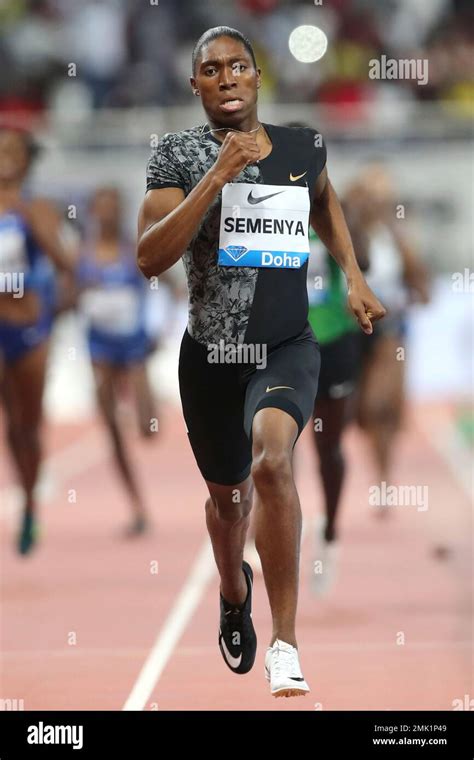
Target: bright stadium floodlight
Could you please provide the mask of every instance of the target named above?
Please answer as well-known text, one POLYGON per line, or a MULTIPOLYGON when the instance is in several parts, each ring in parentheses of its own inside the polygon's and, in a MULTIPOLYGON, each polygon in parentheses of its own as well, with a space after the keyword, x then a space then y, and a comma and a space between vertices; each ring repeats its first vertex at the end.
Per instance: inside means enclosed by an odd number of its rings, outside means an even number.
POLYGON ((309 63, 317 61, 323 57, 327 49, 328 42, 326 34, 318 27, 311 25, 302 25, 294 28, 289 37, 289 50, 298 62, 309 63))

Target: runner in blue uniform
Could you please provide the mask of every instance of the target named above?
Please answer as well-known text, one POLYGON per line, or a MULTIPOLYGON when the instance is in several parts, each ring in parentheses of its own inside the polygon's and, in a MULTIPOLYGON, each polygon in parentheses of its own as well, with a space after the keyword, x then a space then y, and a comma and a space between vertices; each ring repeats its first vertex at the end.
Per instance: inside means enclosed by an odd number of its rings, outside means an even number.
POLYGON ((252 569, 242 558, 254 487, 256 539, 272 614, 273 631, 265 659, 265 671, 273 696, 298 696, 310 691, 300 669, 295 628, 301 531, 301 512, 292 472, 293 447, 313 410, 320 361, 318 344, 308 323, 307 272, 309 221, 344 271, 349 284, 349 304, 364 332, 372 332, 372 321, 382 317, 385 310, 367 286, 358 267, 340 205, 326 173, 326 150, 320 134, 313 129, 290 129, 258 121, 257 96, 261 79, 250 42, 239 32, 224 26, 206 31, 194 48, 191 84, 194 95, 201 98, 208 123, 162 137, 148 164, 147 192, 139 218, 138 264, 147 277, 158 276, 182 257, 188 278, 189 319, 181 347, 179 374, 181 398, 191 447, 210 494, 206 504, 206 520, 220 577, 220 613, 219 646, 226 664, 235 673, 247 673, 253 665, 256 652, 256 636, 251 617, 252 569))
POLYGON ((33 548, 37 535, 34 489, 37 482, 41 458, 41 413, 48 345, 55 309, 54 280, 54 269, 68 277, 68 291, 72 292, 72 269, 62 248, 60 237, 60 219, 52 205, 44 199, 26 199, 24 192, 24 184, 35 153, 35 146, 29 134, 19 129, 1 127, 0 133, 0 385, 6 423, 7 440, 24 492, 24 500, 17 546, 20 554, 26 554, 33 548))
POLYGON ((133 513, 132 521, 126 532, 130 537, 141 533, 147 528, 147 514, 142 494, 127 451, 117 409, 120 389, 124 382, 129 385, 134 393, 140 432, 145 437, 151 437, 156 427, 157 420, 146 368, 146 360, 152 349, 152 342, 145 329, 145 301, 147 282, 137 267, 133 245, 126 238, 122 229, 122 215, 120 194, 114 187, 103 187, 96 191, 91 201, 89 223, 90 233, 86 235, 77 267, 77 281, 81 292, 79 306, 86 324, 88 344, 94 372, 98 404, 112 443, 115 460, 130 499, 133 513))

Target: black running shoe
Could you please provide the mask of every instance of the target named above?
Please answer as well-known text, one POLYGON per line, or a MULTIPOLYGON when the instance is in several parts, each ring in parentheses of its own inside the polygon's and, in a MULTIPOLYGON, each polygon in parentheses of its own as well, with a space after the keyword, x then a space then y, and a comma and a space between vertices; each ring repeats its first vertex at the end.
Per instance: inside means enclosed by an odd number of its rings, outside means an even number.
POLYGON ((22 555, 26 555, 30 553, 36 544, 38 537, 38 526, 33 514, 29 512, 25 512, 23 515, 19 534, 17 540, 17 550, 22 555))
POLYGON ((257 645, 257 637, 253 626, 251 614, 252 595, 253 573, 249 564, 244 561, 242 567, 246 577, 248 590, 247 597, 244 604, 236 606, 229 604, 220 593, 220 617, 219 646, 224 660, 229 668, 235 673, 244 674, 250 671, 255 660, 257 645))

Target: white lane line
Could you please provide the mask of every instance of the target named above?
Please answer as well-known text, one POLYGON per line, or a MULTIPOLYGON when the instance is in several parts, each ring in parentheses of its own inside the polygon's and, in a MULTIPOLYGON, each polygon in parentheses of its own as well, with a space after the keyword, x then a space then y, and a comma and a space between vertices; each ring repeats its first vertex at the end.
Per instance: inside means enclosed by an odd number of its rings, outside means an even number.
POLYGON ((193 566, 183 587, 143 666, 130 694, 123 707, 123 711, 143 710, 177 644, 199 604, 208 584, 216 571, 211 542, 206 538, 197 556, 193 566))
MULTIPOLYGON (((143 710, 150 696, 157 684, 180 639, 193 615, 199 605, 209 583, 217 571, 210 541, 207 537, 202 546, 185 583, 164 625, 158 635, 134 685, 122 709, 126 711, 143 710)), ((302 542, 306 533, 307 527, 307 522, 303 520, 302 533, 302 542)))

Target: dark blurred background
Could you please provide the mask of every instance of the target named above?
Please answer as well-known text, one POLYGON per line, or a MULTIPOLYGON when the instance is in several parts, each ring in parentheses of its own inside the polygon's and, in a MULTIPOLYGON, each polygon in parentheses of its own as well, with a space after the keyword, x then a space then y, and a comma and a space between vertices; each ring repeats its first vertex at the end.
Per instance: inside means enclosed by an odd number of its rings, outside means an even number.
POLYGON ((130 0, 4 0, 0 5, 0 111, 13 110, 39 115, 51 108, 59 110, 80 104, 84 108, 125 107, 186 104, 190 98, 187 78, 192 47, 200 30, 223 23, 240 28, 252 40, 266 77, 261 97, 288 103, 302 102, 350 106, 350 118, 362 119, 373 104, 382 105, 398 99, 405 101, 438 101, 454 116, 472 115, 473 90, 472 71, 473 52, 473 6, 469 0, 328 0, 321 2, 269 0, 178 0, 162 0, 158 3, 130 0), (368 60, 382 54, 396 58, 430 58, 430 82, 421 88, 412 82, 367 80, 368 60), (328 35, 330 46, 319 67, 303 67, 288 59, 288 37, 293 27, 316 20, 328 35), (78 68, 74 94, 65 67, 74 61, 78 68))

